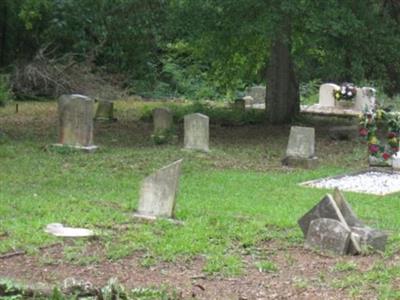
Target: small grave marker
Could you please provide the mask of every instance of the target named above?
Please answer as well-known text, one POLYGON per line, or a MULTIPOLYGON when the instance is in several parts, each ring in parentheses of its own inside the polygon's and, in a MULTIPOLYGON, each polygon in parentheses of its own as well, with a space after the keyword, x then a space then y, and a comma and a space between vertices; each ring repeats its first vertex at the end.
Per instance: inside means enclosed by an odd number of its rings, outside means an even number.
POLYGON ((187 115, 184 118, 184 149, 198 150, 206 152, 210 151, 209 150, 209 118, 205 115, 198 113, 187 115))

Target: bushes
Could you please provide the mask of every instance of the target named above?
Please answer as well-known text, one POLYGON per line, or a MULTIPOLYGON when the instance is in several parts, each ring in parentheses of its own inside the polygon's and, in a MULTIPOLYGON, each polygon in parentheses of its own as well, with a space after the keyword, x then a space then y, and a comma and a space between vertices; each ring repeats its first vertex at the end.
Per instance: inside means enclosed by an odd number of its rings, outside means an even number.
POLYGON ((9 80, 7 75, 1 75, 0 73, 0 106, 5 106, 7 102, 11 101, 12 97, 12 95, 9 84, 9 80))

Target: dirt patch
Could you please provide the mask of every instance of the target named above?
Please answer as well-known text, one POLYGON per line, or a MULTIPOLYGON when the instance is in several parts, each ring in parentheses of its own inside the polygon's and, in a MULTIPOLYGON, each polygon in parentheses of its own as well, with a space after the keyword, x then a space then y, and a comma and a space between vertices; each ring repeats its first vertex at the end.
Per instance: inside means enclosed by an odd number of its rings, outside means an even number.
MULTIPOLYGON (((102 258, 100 262, 83 266, 66 262, 63 258, 63 245, 58 245, 44 249, 34 256, 22 255, 0 260, 0 278, 7 278, 28 284, 42 283, 52 286, 60 285, 66 278, 72 277, 78 280, 90 281, 94 286, 104 286, 111 277, 115 278, 127 288, 144 287, 158 287, 165 286, 177 292, 182 299, 329 299, 351 299, 346 289, 334 288, 331 283, 335 279, 343 279, 350 273, 335 271, 335 266, 339 263, 355 263, 357 272, 364 272, 372 268, 376 261, 380 260, 380 256, 358 257, 326 257, 304 249, 299 246, 285 247, 275 242, 269 242, 257 250, 268 254, 268 259, 276 265, 277 270, 269 273, 259 271, 255 265, 255 258, 251 255, 243 255, 242 259, 245 267, 242 275, 237 277, 209 276, 201 272, 206 261, 202 256, 189 261, 179 261, 172 263, 160 263, 155 266, 145 268, 140 265, 141 253, 136 253, 129 257, 116 261, 112 261, 102 258)), ((89 252, 101 253, 101 246, 96 242, 92 242, 87 248, 89 252)), ((376 295, 370 291, 363 291, 362 299, 376 299, 376 295)))

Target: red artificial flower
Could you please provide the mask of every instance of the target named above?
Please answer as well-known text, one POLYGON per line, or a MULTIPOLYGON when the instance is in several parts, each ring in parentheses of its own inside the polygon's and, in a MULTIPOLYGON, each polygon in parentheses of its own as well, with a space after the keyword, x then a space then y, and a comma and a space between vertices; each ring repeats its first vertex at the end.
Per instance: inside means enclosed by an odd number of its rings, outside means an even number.
POLYGON ((384 160, 388 160, 391 156, 389 153, 385 152, 382 154, 382 156, 384 160))
POLYGON ((369 151, 372 153, 377 153, 379 150, 379 146, 375 144, 371 144, 369 147, 369 151))
POLYGON ((388 135, 389 140, 390 139, 395 137, 398 135, 394 132, 389 132, 388 135))
POLYGON ((368 135, 368 129, 366 128, 360 128, 359 133, 360 136, 364 137, 368 135))

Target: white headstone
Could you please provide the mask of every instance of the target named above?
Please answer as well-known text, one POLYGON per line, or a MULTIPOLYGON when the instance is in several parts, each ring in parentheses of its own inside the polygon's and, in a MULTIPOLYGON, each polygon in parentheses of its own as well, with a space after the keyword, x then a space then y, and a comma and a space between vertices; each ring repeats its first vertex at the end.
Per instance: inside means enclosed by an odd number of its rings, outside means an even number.
POLYGON ((292 126, 290 132, 288 144, 286 154, 287 157, 307 158, 313 158, 315 155, 315 129, 310 127, 306 127, 292 126))
POLYGON ((166 166, 144 179, 141 187, 139 203, 137 213, 136 215, 143 216, 173 218, 176 200, 176 196, 178 189, 179 179, 182 159, 166 166))
POLYGON ((368 87, 365 87, 361 88, 357 88, 357 93, 355 99, 354 109, 357 110, 362 111, 366 110, 370 111, 374 110, 376 101, 376 91, 374 88, 368 87))
POLYGON ((247 95, 252 97, 254 102, 252 103, 265 103, 266 95, 266 87, 264 86, 254 86, 249 88, 248 88, 246 92, 247 95))
POLYGON ((333 95, 334 90, 341 88, 337 85, 332 83, 325 83, 320 86, 319 93, 319 104, 320 106, 329 107, 335 107, 335 99, 333 95))
POLYGON ((193 113, 195 114, 186 115, 184 118, 184 148, 187 149, 199 150, 207 152, 209 151, 209 117, 199 113, 193 113))

